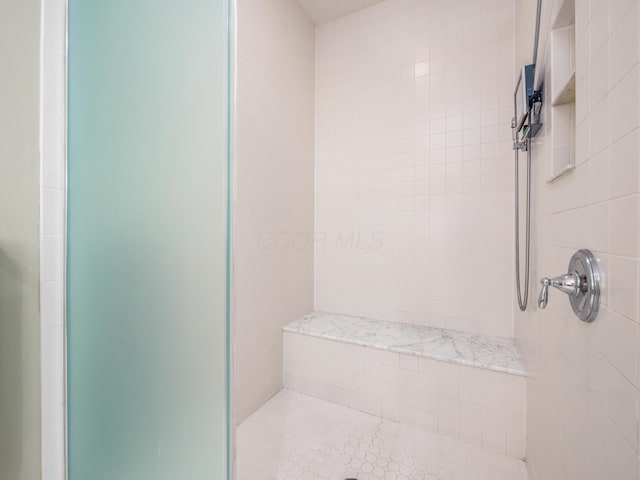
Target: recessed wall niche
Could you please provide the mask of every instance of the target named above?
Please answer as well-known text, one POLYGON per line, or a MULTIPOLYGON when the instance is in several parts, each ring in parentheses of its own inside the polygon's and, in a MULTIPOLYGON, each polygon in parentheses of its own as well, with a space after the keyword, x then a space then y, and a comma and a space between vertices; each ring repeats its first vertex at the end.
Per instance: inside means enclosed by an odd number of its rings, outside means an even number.
POLYGON ((575 23, 575 0, 564 0, 557 11, 550 34, 549 69, 547 99, 550 103, 550 108, 551 162, 550 175, 547 180, 549 184, 568 171, 572 170, 575 165, 576 111, 575 106, 576 98, 575 23))

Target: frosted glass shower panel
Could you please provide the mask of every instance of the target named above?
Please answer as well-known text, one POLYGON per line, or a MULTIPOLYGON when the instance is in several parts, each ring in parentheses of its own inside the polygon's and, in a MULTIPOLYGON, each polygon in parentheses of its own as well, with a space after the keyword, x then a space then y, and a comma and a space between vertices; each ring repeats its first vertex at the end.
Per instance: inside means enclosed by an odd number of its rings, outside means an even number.
POLYGON ((211 0, 90 0, 69 0, 68 170, 67 325, 68 353, 68 451, 70 480, 206 480, 227 478, 228 423, 226 274, 227 222, 227 113, 228 43, 226 2, 211 0))

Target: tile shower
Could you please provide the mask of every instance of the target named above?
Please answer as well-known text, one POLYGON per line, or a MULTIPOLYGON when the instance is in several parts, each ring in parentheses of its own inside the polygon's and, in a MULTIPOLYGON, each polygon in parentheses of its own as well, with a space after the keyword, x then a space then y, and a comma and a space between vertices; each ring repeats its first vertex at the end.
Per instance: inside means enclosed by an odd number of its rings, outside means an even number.
MULTIPOLYGON (((327 18, 327 3, 310 0, 237 0, 235 24, 232 220, 233 423, 236 479, 286 479, 637 480, 640 476, 640 229, 640 33, 640 7, 637 0, 543 0, 540 35, 540 79, 549 83, 550 37, 562 12, 574 9, 575 100, 572 168, 551 182, 551 156, 559 147, 552 130, 552 105, 543 104, 543 129, 533 143, 533 241, 530 308, 522 314, 514 303, 512 115, 514 86, 520 66, 530 62, 536 2, 528 0, 383 0, 327 18), (604 279, 599 317, 590 325, 577 320, 563 295, 552 290, 546 311, 535 306, 539 278, 564 273, 570 256, 581 247, 593 250, 604 279)), ((65 477, 63 322, 64 122, 62 118, 64 1, 49 1, 44 6, 41 263, 41 319, 42 479, 59 480, 65 477)))
MULTIPOLYGON (((286 188, 313 182, 313 225, 300 221, 310 216, 306 194, 276 217, 244 214, 235 219, 253 263, 244 258, 236 292, 260 283, 263 300, 249 307, 236 295, 241 334, 237 339, 237 351, 253 351, 253 362, 243 361, 238 386, 238 474, 241 479, 267 474, 268 478, 430 478, 635 479, 638 471, 638 234, 639 18, 637 1, 574 1, 576 105, 573 169, 552 183, 551 151, 559 147, 548 124, 534 142, 533 247, 529 312, 521 315, 514 301, 513 212, 513 156, 509 126, 513 112, 513 93, 518 67, 531 61, 536 2, 492 0, 459 2, 407 0, 389 0, 313 26, 296 1, 277 1, 278 13, 257 18, 255 1, 239 2, 238 35, 248 57, 238 70, 239 83, 254 96, 282 91, 269 82, 298 81, 294 93, 314 91, 314 130, 310 136, 307 110, 278 109, 277 96, 263 101, 265 119, 293 127, 268 138, 260 134, 260 117, 239 110, 238 123, 253 124, 239 135, 237 169, 255 171, 275 147, 288 167, 286 188), (551 291, 549 307, 540 311, 534 306, 539 278, 563 272, 573 252, 582 247, 594 251, 604 279, 602 310, 593 325, 581 324, 560 292, 551 291), (254 46, 273 47, 271 36, 286 17, 291 45, 270 59, 284 68, 264 79, 251 74, 254 46), (428 453, 431 449, 456 451, 462 459, 455 472, 428 453), (476 450, 506 463, 486 469, 473 461, 476 450), (297 277, 295 307, 283 279, 297 277), (266 233, 270 239, 305 238, 309 241, 259 244, 266 233), (292 131, 307 142, 286 145, 292 131), (313 57, 313 80, 302 74, 313 57)), ((570 2, 542 2, 539 62, 548 75, 550 36, 570 2)), ((253 182, 237 177, 244 203, 277 201, 253 182)), ((310 13, 316 12, 311 1, 301 3, 310 13)), ((542 113, 551 120, 550 105, 542 113)))
MULTIPOLYGON (((294 430, 308 428, 310 436, 321 425, 301 425, 281 431, 283 450, 261 451, 259 438, 265 422, 286 425, 295 408, 305 409, 306 395, 333 403, 325 408, 347 418, 365 411, 375 426, 378 419, 434 442, 449 437, 461 449, 477 447, 519 460, 525 457, 526 370, 513 340, 512 173, 503 166, 511 162, 511 136, 507 126, 512 115, 514 74, 514 6, 512 2, 387 1, 315 27, 315 48, 307 42, 314 29, 296 2, 278 2, 279 19, 272 11, 257 23, 257 2, 239 2, 238 27, 240 54, 247 52, 238 72, 240 102, 274 90, 273 82, 299 80, 294 94, 314 92, 315 130, 309 135, 306 110, 277 109, 277 101, 265 112, 276 125, 290 123, 292 114, 298 115, 296 138, 314 143, 286 145, 291 131, 283 131, 267 142, 248 107, 238 109, 238 171, 256 171, 277 145, 279 158, 298 163, 287 176, 292 183, 273 196, 238 174, 239 257, 253 246, 255 264, 240 258, 235 299, 238 309, 238 421, 238 475, 247 479, 261 469, 258 459, 276 455, 273 478, 287 478, 287 441, 305 450, 307 443, 291 440, 305 434, 294 430), (262 278, 255 266, 265 273, 296 275, 302 282, 295 290, 313 292, 313 301, 296 295, 297 307, 288 298, 250 315, 241 293, 262 278), (295 23, 296 47, 278 51, 278 63, 287 67, 264 79, 248 75, 261 49, 274 48, 272 31, 284 18, 295 23), (304 196, 276 218, 252 216, 243 206, 272 200, 295 187, 297 182, 314 182, 313 212, 309 212, 304 196), (308 56, 314 58, 314 82, 298 70, 309 67, 308 56), (314 258, 312 276, 305 275, 308 258, 314 258), (296 245, 283 240, 297 238, 313 239, 296 245), (269 342, 256 345, 250 338, 258 335, 269 342), (246 349, 253 353, 253 362, 244 361, 246 349), (313 214, 312 226, 299 220, 313 214), (278 376, 269 375, 271 365, 280 370, 278 376), (261 349, 266 363, 255 363, 261 349), (277 248, 277 235, 282 235, 283 247, 277 248), (484 282, 488 274, 500 282, 484 282), (284 385, 286 391, 268 399, 284 385), (244 418, 267 400, 248 420, 244 418)), ((280 280, 261 287, 265 298, 280 298, 291 289, 280 280)), ((335 452, 335 437, 318 435, 318 448, 335 452)), ((390 471, 355 471, 357 478, 386 478, 390 471)), ((296 474, 322 479, 321 469, 304 469, 296 474)), ((519 478, 523 470, 515 459, 511 478, 519 478)), ((409 470, 406 478, 420 478, 409 470)))

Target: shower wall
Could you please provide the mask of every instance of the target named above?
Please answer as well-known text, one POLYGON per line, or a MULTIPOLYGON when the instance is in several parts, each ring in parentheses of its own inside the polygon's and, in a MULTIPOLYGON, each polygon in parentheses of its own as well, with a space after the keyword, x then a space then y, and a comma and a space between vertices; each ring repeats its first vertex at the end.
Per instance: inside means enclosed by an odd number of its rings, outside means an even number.
MULTIPOLYGON (((527 463, 533 480, 632 480, 638 476, 638 410, 640 379, 638 364, 640 348, 638 259, 640 119, 639 41, 640 21, 638 1, 634 0, 593 1, 576 0, 576 168, 551 184, 545 183, 550 174, 549 105, 544 110, 545 128, 534 144, 534 240, 531 302, 535 302, 540 277, 565 274, 570 256, 579 248, 590 248, 597 255, 604 282, 601 309, 597 319, 591 324, 582 323, 573 314, 566 297, 558 291, 551 291, 547 310, 537 310, 533 303, 525 315, 516 310, 515 333, 524 354, 529 373, 527 389, 527 463)), ((552 14, 562 2, 543 2, 540 60, 548 72, 547 45, 552 14)), ((530 61, 533 41, 532 28, 518 33, 519 63, 530 61)), ((518 23, 533 25, 535 10, 534 2, 517 0, 518 23)))
POLYGON ((430 0, 390 0, 317 27, 316 98, 316 214, 315 289, 318 310, 506 336, 513 335, 513 165, 509 125, 513 109, 514 67, 514 2, 510 0, 430 0))
POLYGON ((235 163, 235 241, 232 312, 235 331, 235 419, 240 422, 282 388, 282 326, 313 310, 313 174, 314 26, 295 0, 237 0, 237 73, 235 163))

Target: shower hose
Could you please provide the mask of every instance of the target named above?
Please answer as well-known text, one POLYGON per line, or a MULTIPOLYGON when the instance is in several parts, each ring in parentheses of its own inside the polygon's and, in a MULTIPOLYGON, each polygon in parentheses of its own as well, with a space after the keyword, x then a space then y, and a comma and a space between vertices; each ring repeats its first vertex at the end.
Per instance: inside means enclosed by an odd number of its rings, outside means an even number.
MULTIPOLYGON (((515 225, 515 257, 516 265, 515 269, 516 275, 516 281, 517 299, 520 310, 525 311, 528 303, 530 256, 530 240, 531 186, 531 139, 527 138, 526 142, 527 160, 526 195, 526 209, 525 252, 524 291, 522 291, 521 285, 520 264, 520 227, 519 223, 520 217, 520 207, 519 202, 520 198, 519 191, 519 148, 514 149, 515 155, 515 225)), ((529 130, 531 127, 531 112, 529 112, 529 130)))
MULTIPOLYGON (((519 148, 514 148, 515 156, 515 235, 516 287, 518 304, 521 311, 525 311, 527 307, 528 299, 530 275, 529 276, 530 264, 530 235, 531 213, 531 172, 532 168, 531 149, 531 121, 532 113, 531 106, 529 106, 528 119, 529 134, 527 137, 525 145, 527 153, 526 201, 525 261, 524 276, 524 290, 521 286, 520 263, 520 234, 519 215, 520 209, 519 200, 519 148)), ((538 0, 537 4, 535 34, 533 52, 533 64, 535 67, 537 60, 542 0, 538 0)))

